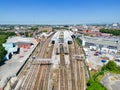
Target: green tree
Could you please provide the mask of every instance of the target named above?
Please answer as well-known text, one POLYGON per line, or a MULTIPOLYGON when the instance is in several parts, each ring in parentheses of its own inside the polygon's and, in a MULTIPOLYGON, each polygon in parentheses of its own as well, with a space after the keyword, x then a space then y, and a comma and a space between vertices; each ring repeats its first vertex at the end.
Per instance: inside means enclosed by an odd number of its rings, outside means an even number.
POLYGON ((0 47, 0 63, 2 61, 4 56, 5 56, 7 52, 5 50, 1 45, 0 47))
POLYGON ((102 67, 102 70, 112 71, 116 71, 117 70, 117 66, 115 62, 113 61, 109 61, 107 64, 102 67))
POLYGON ((25 36, 28 37, 29 35, 29 33, 27 32, 25 32, 25 36))
POLYGON ((32 27, 31 30, 37 31, 38 29, 38 27, 32 27))
POLYGON ((0 35, 0 62, 1 62, 6 53, 6 52, 3 46, 1 45, 6 42, 7 36, 5 35, 0 35))
POLYGON ((109 61, 106 66, 106 67, 109 71, 113 71, 116 70, 117 65, 116 64, 114 61, 109 61))
POLYGON ((3 58, 6 54, 7 53, 2 45, 2 44, 6 42, 6 39, 10 36, 14 36, 16 34, 13 32, 8 32, 0 31, 0 62, 2 62, 3 58))
POLYGON ((105 28, 101 29, 100 28, 100 32, 104 33, 108 33, 113 35, 120 36, 120 30, 108 29, 103 29, 105 28))

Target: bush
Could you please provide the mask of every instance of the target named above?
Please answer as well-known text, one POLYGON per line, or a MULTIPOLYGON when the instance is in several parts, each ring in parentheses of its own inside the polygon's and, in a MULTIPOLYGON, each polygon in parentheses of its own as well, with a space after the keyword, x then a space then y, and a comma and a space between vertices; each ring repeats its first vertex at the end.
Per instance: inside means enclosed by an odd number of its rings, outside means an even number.
POLYGON ((100 85, 102 84, 97 81, 93 81, 95 80, 91 78, 88 82, 87 85, 88 86, 86 90, 106 90, 106 88, 102 85, 100 85))
POLYGON ((105 74, 103 73, 107 71, 115 73, 120 73, 120 66, 117 67, 116 63, 113 61, 109 61, 107 64, 102 67, 101 71, 98 72, 94 74, 90 80, 88 81, 87 85, 87 87, 88 85, 87 90, 108 90, 99 82, 100 78, 99 80, 97 79, 96 78, 101 75, 103 75, 105 74))
POLYGON ((113 61, 109 61, 107 64, 102 67, 102 70, 111 72, 112 73, 120 74, 120 66, 117 66, 115 62, 113 61))

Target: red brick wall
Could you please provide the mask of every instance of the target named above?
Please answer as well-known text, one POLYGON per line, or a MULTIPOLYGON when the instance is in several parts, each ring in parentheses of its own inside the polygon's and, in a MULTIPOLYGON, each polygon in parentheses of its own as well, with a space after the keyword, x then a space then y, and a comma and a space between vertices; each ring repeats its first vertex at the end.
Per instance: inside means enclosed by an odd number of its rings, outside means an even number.
POLYGON ((20 48, 24 48, 28 49, 32 46, 29 44, 22 44, 17 46, 20 48))

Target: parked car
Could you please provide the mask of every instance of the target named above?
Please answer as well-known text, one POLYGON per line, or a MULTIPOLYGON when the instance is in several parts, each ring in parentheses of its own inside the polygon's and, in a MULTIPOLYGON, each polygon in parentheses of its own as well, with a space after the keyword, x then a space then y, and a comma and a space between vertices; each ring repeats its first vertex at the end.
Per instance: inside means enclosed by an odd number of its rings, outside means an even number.
POLYGON ((120 62, 120 59, 115 59, 115 61, 120 62))
POLYGON ((97 52, 93 55, 98 56, 99 56, 99 52, 97 52))

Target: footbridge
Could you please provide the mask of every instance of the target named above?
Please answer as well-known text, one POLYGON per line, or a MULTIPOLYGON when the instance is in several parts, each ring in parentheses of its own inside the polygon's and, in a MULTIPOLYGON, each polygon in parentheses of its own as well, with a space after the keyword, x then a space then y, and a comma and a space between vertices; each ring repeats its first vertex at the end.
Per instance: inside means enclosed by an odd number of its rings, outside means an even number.
POLYGON ((36 65, 35 64, 47 65, 54 64, 53 59, 49 58, 36 58, 35 62, 32 64, 36 65))

